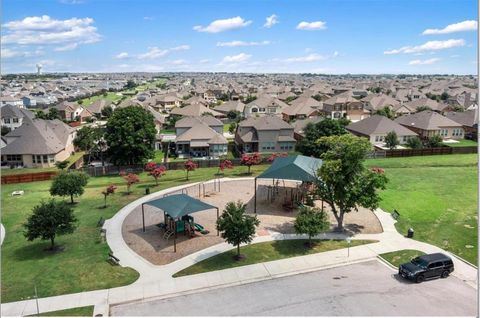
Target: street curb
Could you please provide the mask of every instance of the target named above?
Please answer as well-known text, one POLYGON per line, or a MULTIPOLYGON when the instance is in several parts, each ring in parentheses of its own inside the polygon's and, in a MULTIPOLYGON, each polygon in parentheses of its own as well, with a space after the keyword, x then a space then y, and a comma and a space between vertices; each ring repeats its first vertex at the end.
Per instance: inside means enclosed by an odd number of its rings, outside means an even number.
POLYGON ((224 288, 237 286, 259 282, 280 278, 303 274, 323 270, 340 267, 376 260, 376 257, 367 257, 351 261, 347 261, 335 264, 313 267, 308 269, 297 271, 293 271, 285 273, 273 275, 266 276, 250 279, 242 280, 232 283, 221 284, 178 292, 161 295, 153 297, 144 298, 140 298, 136 300, 131 300, 123 302, 115 303, 109 303, 109 314, 112 307, 129 304, 138 303, 144 303, 157 300, 161 300, 166 299, 202 292, 224 288))

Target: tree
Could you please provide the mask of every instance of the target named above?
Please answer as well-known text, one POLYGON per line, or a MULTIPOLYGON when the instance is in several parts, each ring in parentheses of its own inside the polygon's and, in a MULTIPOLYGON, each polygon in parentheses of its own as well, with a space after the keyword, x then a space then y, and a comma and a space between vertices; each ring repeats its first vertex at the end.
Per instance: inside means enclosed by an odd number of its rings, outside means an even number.
POLYGON ((159 165, 153 162, 148 162, 150 163, 147 163, 144 169, 147 173, 155 179, 156 185, 158 185, 158 179, 165 174, 167 170, 165 166, 163 165, 159 165))
POLYGON ((233 164, 231 160, 224 160, 220 162, 219 167, 218 173, 219 175, 221 170, 222 172, 222 174, 225 169, 233 169, 233 164))
POLYGON ((254 95, 249 95, 245 98, 244 103, 247 104, 257 99, 258 98, 254 95))
POLYGON ((89 161, 93 151, 97 144, 103 137, 102 131, 98 128, 94 128, 90 126, 85 126, 77 131, 77 135, 73 141, 74 146, 79 149, 88 153, 89 155, 89 161))
POLYGON ((217 229, 221 232, 221 237, 225 239, 227 243, 231 244, 237 247, 236 261, 241 259, 240 250, 240 244, 245 243, 249 243, 253 240, 256 230, 256 228, 260 223, 256 216, 248 215, 245 213, 246 209, 246 205, 239 201, 237 203, 228 201, 222 214, 217 221, 216 224, 217 229))
POLYGON ((227 113, 227 118, 231 120, 235 120, 239 119, 240 115, 240 113, 241 112, 232 110, 227 113))
POLYGON ((423 145, 420 139, 416 136, 408 138, 407 143, 406 143, 409 148, 414 149, 419 149, 423 148, 423 145))
POLYGON ((69 161, 70 160, 65 160, 63 161, 59 161, 55 162, 55 165, 58 169, 63 170, 68 167, 69 161))
POLYGON ((1 126, 1 136, 5 136, 7 134, 11 131, 11 128, 6 126, 1 126))
POLYGON ((84 192, 84 188, 88 182, 88 177, 85 173, 74 171, 69 172, 65 171, 61 171, 58 175, 54 177, 50 190, 50 194, 53 196, 70 196, 72 205, 74 202, 74 196, 81 196, 84 192))
POLYGON ((345 213, 349 213, 353 210, 357 211, 359 205, 372 210, 378 207, 380 199, 377 193, 377 189, 384 189, 388 180, 381 170, 368 170, 364 165, 364 161, 367 155, 371 150, 371 145, 368 139, 357 137, 349 134, 338 136, 322 137, 318 141, 327 151, 322 154, 323 163, 318 172, 319 177, 317 181, 317 195, 330 206, 338 225, 337 227, 339 231, 343 231, 343 221, 345 213))
POLYGON ((114 111, 106 126, 105 139, 108 146, 108 151, 111 157, 112 162, 118 165, 125 165, 142 164, 149 159, 153 159, 154 155, 154 146, 156 131, 153 115, 148 111, 140 107, 130 106, 129 107, 121 108, 114 111))
POLYGON ((343 123, 337 120, 326 118, 319 122, 314 124, 310 123, 305 127, 304 132, 305 137, 298 142, 297 141, 296 150, 306 156, 313 156, 319 158, 320 156, 325 150, 322 145, 317 143, 317 140, 321 137, 346 134, 347 132, 343 123))
POLYGON ((59 110, 56 108, 50 108, 48 112, 48 114, 46 114, 46 118, 44 119, 52 120, 57 119, 61 119, 61 116, 59 110))
POLYGON ((257 153, 246 154, 242 154, 241 159, 241 164, 247 166, 248 168, 248 174, 252 173, 251 172, 251 166, 260 164, 262 160, 260 153, 256 152, 257 153))
POLYGON ((234 134, 236 130, 237 124, 234 122, 233 121, 230 125, 228 130, 230 134, 234 134))
POLYGON ((124 85, 124 89, 128 89, 127 90, 135 88, 137 86, 135 82, 132 80, 128 80, 125 86, 124 85))
POLYGON ((82 100, 78 100, 77 102, 80 106, 81 105, 84 103, 84 100, 80 99, 82 100))
POLYGON ((440 96, 440 99, 444 101, 448 99, 449 98, 449 94, 447 92, 443 92, 440 96))
POLYGON ((127 194, 131 194, 131 186, 134 184, 139 182, 140 181, 138 175, 137 175, 133 173, 128 173, 128 174, 123 171, 121 173, 120 171, 120 176, 122 176, 126 182, 127 188, 127 194))
POLYGON ((168 121, 167 128, 174 128, 177 121, 181 119, 181 117, 183 116, 179 115, 170 114, 168 117, 168 121))
POLYGON ((73 233, 76 228, 76 224, 77 220, 73 213, 73 209, 64 202, 56 202, 53 198, 47 202, 43 201, 38 205, 34 207, 31 214, 23 225, 25 229, 24 235, 27 239, 29 241, 39 238, 43 240, 50 240, 51 243, 50 250, 54 250, 55 246, 55 239, 57 235, 61 235, 73 233))
POLYGON ((102 208, 106 208, 107 206, 107 197, 110 195, 114 194, 117 188, 115 185, 111 185, 106 188, 106 189, 102 191, 102 193, 104 196, 104 207, 102 208))
POLYGON ((440 147, 443 141, 442 137, 439 135, 435 135, 429 138, 428 138, 427 142, 427 146, 431 148, 433 148, 440 147))
POLYGON ((186 180, 189 180, 189 172, 194 171, 199 166, 196 163, 191 160, 187 160, 184 165, 184 169, 186 172, 186 180))
POLYGON ((101 116, 102 116, 108 119, 109 118, 112 116, 113 112, 113 108, 110 106, 105 106, 101 111, 101 116))
POLYGON ((309 236, 308 241, 308 246, 312 248, 311 238, 329 229, 329 223, 327 214, 323 211, 317 208, 313 208, 305 206, 302 206, 299 211, 294 222, 294 229, 297 234, 306 234, 309 236))
POLYGON ((400 143, 398 139, 398 137, 395 131, 392 131, 386 134, 385 141, 386 147, 387 147, 391 150, 395 149, 400 143))
POLYGON ((395 114, 391 108, 387 106, 384 107, 376 111, 374 114, 383 116, 393 120, 395 118, 395 114))

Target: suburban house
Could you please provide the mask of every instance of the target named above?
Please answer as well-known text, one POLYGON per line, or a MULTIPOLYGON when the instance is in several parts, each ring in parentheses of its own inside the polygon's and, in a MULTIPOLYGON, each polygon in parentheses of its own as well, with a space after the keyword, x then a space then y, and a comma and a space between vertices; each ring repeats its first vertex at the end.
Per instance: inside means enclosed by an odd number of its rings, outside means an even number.
POLYGON ((243 113, 245 106, 246 105, 239 100, 234 100, 236 101, 228 101, 214 108, 215 111, 222 113, 226 115, 227 115, 230 111, 243 113))
POLYGON ((290 106, 282 101, 274 97, 264 95, 259 97, 253 101, 245 105, 244 112, 244 117, 248 118, 253 116, 260 117, 258 116, 272 115, 281 116, 283 108, 284 109, 290 106))
POLYGON ((101 119, 103 117, 102 114, 102 110, 109 106, 113 108, 112 106, 114 106, 112 102, 112 101, 105 99, 99 99, 95 101, 89 106, 88 105, 88 109, 97 119, 101 119))
POLYGON ((295 99, 290 103, 291 105, 287 107, 282 110, 283 119, 286 121, 290 121, 296 119, 302 119, 314 116, 317 116, 320 112, 322 107, 322 103, 316 100, 311 97, 302 96, 295 99))
POLYGON ((464 139, 464 130, 462 125, 448 118, 430 110, 426 110, 414 114, 406 115, 400 117, 394 120, 398 123, 417 133, 421 138, 426 139, 435 135, 439 135, 444 139, 464 139))
POLYGON ((175 125, 176 136, 175 141, 176 153, 180 158, 201 157, 212 157, 217 158, 220 156, 226 155, 228 151, 228 142, 223 135, 223 123, 219 120, 211 116, 203 116, 201 117, 185 117, 177 121, 175 125))
POLYGON ((240 122, 237 129, 235 137, 235 142, 242 152, 250 153, 251 152, 288 152, 294 150, 296 141, 294 137, 294 128, 277 116, 265 116, 261 117, 250 117, 245 120, 240 122))
POLYGON ((465 137, 467 137, 476 140, 478 132, 478 108, 476 109, 469 110, 462 112, 448 112, 444 114, 444 116, 462 125, 465 133, 465 137))
POLYGON ((32 119, 28 117, 24 117, 23 125, 4 136, 6 146, 1 149, 1 157, 2 165, 17 166, 21 166, 29 168, 40 167, 53 167, 55 162, 66 160, 74 151, 73 140, 76 134, 76 130, 67 125, 58 119, 52 120, 32 119))
POLYGON ((383 108, 388 107, 393 110, 394 109, 398 109, 400 106, 400 102, 393 98, 387 95, 383 94, 376 95, 372 94, 365 97, 361 100, 364 104, 365 105, 365 109, 370 110, 372 113, 383 108))
POLYGON ((58 110, 62 120, 71 121, 76 121, 82 112, 84 108, 76 103, 65 101, 64 101, 53 107, 58 110))
POLYGON ((23 109, 24 105, 22 98, 13 97, 9 96, 1 96, 0 99, 0 107, 7 105, 13 105, 23 109))
POLYGON ((215 117, 225 117, 225 115, 221 113, 207 107, 200 103, 195 103, 197 104, 193 104, 182 107, 175 108, 169 113, 172 115, 187 116, 194 117, 201 116, 205 114, 210 114, 214 116, 215 117))
POLYGON ((11 131, 14 130, 22 125, 25 117, 32 118, 34 117, 34 114, 29 110, 8 104, 8 105, 4 106, 0 108, 1 120, 1 126, 8 127, 11 131))
POLYGON ((311 117, 299 120, 297 120, 290 124, 294 127, 294 138, 298 141, 304 138, 305 136, 304 131, 307 125, 311 123, 311 124, 315 124, 323 120, 325 118, 323 117, 315 116, 317 117, 311 117))
POLYGON ((409 129, 395 122, 384 116, 378 115, 374 115, 370 117, 357 122, 352 123, 345 127, 346 129, 353 134, 360 137, 366 137, 375 146, 383 148, 385 144, 385 138, 388 133, 392 131, 396 133, 400 144, 404 144, 407 143, 408 139, 417 136, 417 134, 409 129))
POLYGON ((323 102, 323 108, 322 112, 327 116, 333 119, 347 118, 353 122, 361 120, 368 117, 370 112, 364 108, 364 104, 362 102, 351 96, 350 92, 347 92, 334 96, 328 99, 323 102))

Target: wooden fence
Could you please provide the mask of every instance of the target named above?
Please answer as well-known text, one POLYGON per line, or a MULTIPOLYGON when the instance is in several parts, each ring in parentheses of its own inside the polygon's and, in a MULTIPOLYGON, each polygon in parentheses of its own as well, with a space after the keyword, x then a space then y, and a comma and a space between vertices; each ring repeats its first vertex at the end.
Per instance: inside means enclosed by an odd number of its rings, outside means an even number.
POLYGON ((9 175, 1 176, 1 184, 8 184, 21 183, 39 181, 43 181, 52 179, 57 173, 56 171, 50 171, 48 172, 29 173, 23 174, 9 175))
POLYGON ((477 153, 477 147, 451 147, 445 146, 447 147, 426 148, 418 149, 406 149, 386 150, 385 153, 386 157, 400 157, 421 156, 437 155, 456 154, 460 154, 477 153))

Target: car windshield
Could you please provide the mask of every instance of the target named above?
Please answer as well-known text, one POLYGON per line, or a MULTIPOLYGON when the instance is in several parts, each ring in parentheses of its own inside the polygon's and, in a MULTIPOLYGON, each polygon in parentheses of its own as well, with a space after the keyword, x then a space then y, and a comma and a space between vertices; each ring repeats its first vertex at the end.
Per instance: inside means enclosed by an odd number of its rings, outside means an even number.
POLYGON ((418 257, 413 259, 412 260, 411 262, 415 265, 419 266, 420 267, 426 268, 428 264, 427 263, 426 261, 418 257))

